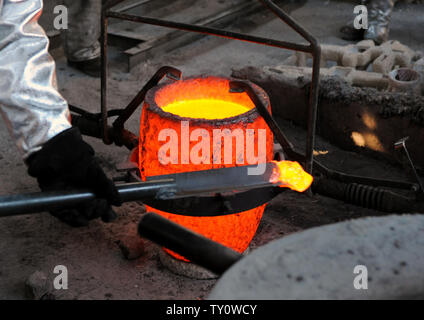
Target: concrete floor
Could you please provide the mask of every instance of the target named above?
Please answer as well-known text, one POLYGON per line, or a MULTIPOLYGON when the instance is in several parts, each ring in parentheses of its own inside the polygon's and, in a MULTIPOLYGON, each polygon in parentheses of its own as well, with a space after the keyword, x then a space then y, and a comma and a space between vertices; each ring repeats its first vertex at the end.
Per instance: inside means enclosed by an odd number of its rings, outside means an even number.
MULTIPOLYGON (((158 247, 146 241, 145 254, 137 260, 129 261, 123 259, 116 243, 123 235, 135 232, 135 227, 143 211, 141 204, 129 203, 117 209, 120 217, 114 224, 106 225, 99 221, 93 221, 88 228, 73 229, 59 222, 47 213, 0 219, 0 299, 24 299, 24 283, 30 274, 38 270, 53 278, 53 267, 60 264, 67 266, 69 271, 69 290, 52 292, 57 299, 203 299, 214 285, 214 280, 192 280, 173 274, 162 267, 158 259, 158 247)), ((162 65, 171 65, 181 69, 185 75, 205 74, 230 75, 231 69, 251 65, 257 66, 279 64, 289 55, 288 51, 208 37, 193 44, 153 58, 138 66, 130 73, 123 72, 124 66, 115 50, 110 50, 114 57, 109 80, 109 101, 111 108, 124 107, 152 74, 162 65)), ((252 245, 253 248, 285 235, 315 226, 377 213, 318 196, 311 197, 288 192, 282 194, 269 205, 252 245)), ((292 16, 300 22, 324 44, 342 44, 349 43, 338 38, 338 29, 352 17, 354 2, 308 0, 304 6, 292 12, 292 16)), ((38 190, 35 181, 26 175, 26 169, 4 125, 0 125, 0 194, 11 194, 38 190)), ((70 103, 94 111, 99 110, 100 82, 67 67, 65 58, 57 50, 56 57, 60 90, 70 103)), ((416 50, 424 50, 424 33, 415 31, 424 26, 424 5, 400 3, 393 14, 391 38, 398 40, 416 50)), ((287 27, 268 13, 262 13, 235 21, 231 29, 274 38, 295 41, 299 39, 287 27)), ((383 174, 389 170, 401 178, 404 174, 398 169, 381 162, 335 148, 320 139, 316 148, 326 148, 335 156, 329 161, 335 165, 350 165, 352 172, 358 173, 366 171, 383 174)), ((114 165, 127 158, 127 150, 105 145, 94 139, 85 139, 93 145, 102 164, 110 175, 114 175, 114 165)), ((286 130, 295 141, 302 142, 304 131, 286 124, 286 130)), ((140 113, 138 112, 128 121, 128 128, 134 132, 138 131, 140 113)))

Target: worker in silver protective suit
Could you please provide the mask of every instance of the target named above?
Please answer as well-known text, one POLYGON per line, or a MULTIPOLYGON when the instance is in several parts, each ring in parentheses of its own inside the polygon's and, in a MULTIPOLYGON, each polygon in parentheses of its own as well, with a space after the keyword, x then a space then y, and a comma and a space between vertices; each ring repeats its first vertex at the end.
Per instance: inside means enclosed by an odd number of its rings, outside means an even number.
POLYGON ((68 9, 68 29, 61 30, 62 40, 65 54, 67 58, 68 65, 77 69, 93 77, 99 77, 101 68, 100 57, 100 45, 99 41, 100 33, 100 21, 102 4, 102 0, 62 0, 63 5, 68 9))
POLYGON ((363 0, 360 2, 368 7, 368 30, 360 29, 358 30, 353 27, 351 22, 347 25, 341 28, 342 38, 346 40, 360 40, 367 39, 374 40, 378 45, 388 40, 390 18, 395 4, 398 0, 363 0))
POLYGON ((110 205, 121 205, 119 195, 112 181, 108 179, 94 157, 94 150, 82 140, 79 130, 72 127, 67 103, 57 90, 55 70, 55 64, 48 52, 48 39, 38 23, 38 19, 41 14, 43 4, 42 0, 0 0, 0 112, 28 167, 28 173, 36 178, 41 189, 45 191, 63 189, 90 188, 98 197, 91 202, 74 208, 58 209, 51 212, 56 217, 73 226, 87 225, 89 220, 99 217, 107 223, 117 217, 110 205))

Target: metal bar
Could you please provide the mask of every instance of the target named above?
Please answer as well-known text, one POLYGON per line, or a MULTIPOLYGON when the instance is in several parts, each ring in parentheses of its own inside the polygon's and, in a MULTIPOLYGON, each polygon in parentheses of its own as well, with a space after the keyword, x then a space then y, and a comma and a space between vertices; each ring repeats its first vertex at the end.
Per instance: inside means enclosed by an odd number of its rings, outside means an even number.
MULTIPOLYGON (((101 139, 103 138, 103 128, 102 124, 97 118, 95 114, 90 114, 81 116, 73 114, 72 113, 71 118, 72 125, 78 127, 83 135, 89 136, 101 139)), ((124 146, 130 150, 133 150, 138 144, 138 137, 134 134, 124 128, 117 130, 115 128, 108 126, 107 128, 108 136, 109 140, 114 143, 118 146, 124 146)), ((112 112, 113 110, 107 112, 109 117, 112 112)))
MULTIPOLYGON (((85 110, 76 106, 69 104, 68 105, 70 111, 82 116, 87 119, 94 121, 97 121, 101 120, 102 114, 100 113, 92 113, 85 110)), ((122 113, 123 109, 111 109, 113 110, 108 110, 107 115, 109 117, 113 117, 118 116, 122 113)))
MULTIPOLYGON (((107 99, 107 38, 107 34, 108 18, 106 14, 106 9, 107 11, 108 6, 102 10, 101 17, 101 105, 102 125, 103 129, 102 134, 103 141, 106 145, 111 144, 108 134, 107 99)), ((111 2, 116 2, 115 0, 111 2)))
POLYGON ((138 93, 121 113, 117 119, 113 122, 113 127, 117 129, 122 129, 124 126, 124 124, 137 108, 143 101, 147 92, 152 88, 158 84, 164 76, 169 75, 170 78, 177 80, 181 78, 182 72, 174 67, 165 66, 160 68, 138 93))
MULTIPOLYGON (((250 172, 250 169, 258 168, 261 164, 253 165, 207 170, 195 171, 171 175, 161 176, 163 178, 173 178, 176 182, 175 194, 170 194, 170 197, 174 199, 178 197, 182 197, 221 192, 226 192, 234 190, 241 191, 267 187, 276 185, 270 182, 274 172, 278 169, 275 163, 271 162, 263 164, 264 171, 260 174, 254 174, 250 172)), ((164 193, 160 199, 168 199, 164 193)))
MULTIPOLYGON (((73 207, 96 198, 95 194, 88 190, 61 190, 63 191, 40 192, 31 193, 7 196, 0 197, 0 217, 40 212, 60 208, 73 207)), ((135 183, 126 184, 116 186, 123 202, 139 200, 144 198, 155 197, 158 192, 165 188, 173 188, 176 181, 170 180, 135 183)))
POLYGON ((217 274, 222 274, 242 257, 241 254, 233 250, 192 231, 185 228, 165 218, 153 213, 147 213, 141 219, 138 226, 138 231, 139 235, 146 238, 183 256, 193 262, 217 274))
MULTIPOLYGON (((249 169, 256 166, 245 166, 206 170, 151 177, 149 181, 117 185, 118 192, 123 202, 147 199, 151 198, 159 200, 169 200, 206 194, 224 192, 234 190, 248 190, 274 186, 278 187, 278 184, 271 183, 270 180, 276 166, 273 162, 266 164, 265 170, 262 175, 249 175, 249 169)), ((59 190, 57 191, 30 193, 0 197, 0 217, 46 211, 63 207, 73 207, 82 203, 95 199, 95 194, 88 190, 59 190)))
POLYGON ((258 0, 266 7, 284 22, 295 31, 311 44, 312 46, 316 46, 318 44, 317 40, 313 36, 296 21, 289 15, 283 11, 280 7, 270 0, 258 0))
POLYGON ((270 0, 259 0, 277 16, 310 43, 313 60, 312 78, 311 82, 310 91, 308 115, 306 150, 306 157, 305 170, 312 175, 313 165, 313 152, 315 141, 316 122, 317 116, 317 110, 319 87, 319 77, 321 53, 321 48, 316 38, 305 29, 291 17, 283 11, 283 10, 270 0))
MULTIPOLYGON (((233 190, 252 190, 274 186, 278 188, 277 184, 271 184, 270 179, 275 167, 275 163, 266 163, 265 172, 261 175, 249 175, 248 169, 255 166, 242 166, 182 173, 170 175, 151 177, 151 180, 144 182, 130 183, 116 186, 123 202, 152 199, 161 200, 172 200, 189 197, 198 196, 204 194, 227 192, 233 190)), ((51 210, 59 208, 73 207, 88 201, 92 200, 96 197, 94 193, 88 190, 60 190, 58 191, 30 193, 0 197, 0 217, 25 214, 51 210)), ((178 214, 197 216, 203 216, 202 213, 188 214, 175 212, 178 214)), ((224 210, 216 213, 215 216, 226 214, 224 210)), ((366 183, 370 183, 372 179, 368 178, 364 178, 366 183)), ((214 216, 213 214, 209 213, 204 216, 214 216)), ((356 178, 355 182, 359 182, 356 178)))
POLYGON ((69 111, 73 112, 85 118, 93 121, 97 121, 99 119, 98 115, 91 113, 85 110, 75 106, 68 104, 69 111))
POLYGON ((321 50, 320 45, 314 48, 312 55, 313 55, 313 60, 312 79, 310 89, 310 93, 308 115, 307 139, 306 144, 306 157, 305 170, 311 174, 313 170, 313 163, 314 161, 313 154, 315 142, 316 125, 318 106, 319 85, 320 69, 321 54, 321 50))
POLYGON ((424 192, 424 187, 420 177, 419 176, 413 162, 411 157, 406 146, 406 142, 409 138, 410 137, 405 137, 395 142, 394 146, 396 150, 397 149, 401 148, 403 149, 405 153, 416 180, 417 180, 419 187, 420 190, 416 190, 419 191, 422 193, 424 192))
POLYGON ((242 81, 230 81, 229 85, 230 87, 230 92, 246 92, 249 97, 255 105, 256 109, 265 121, 273 133, 277 140, 280 144, 284 151, 291 159, 295 158, 294 153, 294 147, 288 139, 284 134, 270 113, 267 109, 263 104, 261 100, 256 94, 252 87, 246 82, 242 81))
POLYGON ((184 198, 168 200, 147 199, 142 201, 147 205, 158 210, 175 214, 194 217, 213 217, 233 214, 243 212, 260 206, 267 203, 287 189, 283 188, 269 187, 262 188, 257 188, 236 193, 215 193, 214 195, 185 197, 184 198))
POLYGON ((361 176, 351 175, 334 170, 328 168, 316 160, 314 160, 314 169, 322 174, 328 178, 334 179, 342 182, 351 183, 355 183, 373 186, 380 186, 392 188, 396 188, 408 190, 416 190, 419 186, 411 182, 392 180, 380 179, 368 177, 361 176))
POLYGON ((415 177, 420 187, 420 192, 422 192, 424 191, 424 187, 420 177, 419 176, 413 163, 409 153, 406 147, 406 145, 404 145, 404 150, 409 162, 415 177))
POLYGON ((193 25, 165 20, 149 17, 138 16, 117 12, 109 11, 106 13, 107 17, 120 19, 139 23, 143 23, 170 28, 205 34, 218 36, 230 39, 239 40, 259 44, 275 47, 311 53, 312 49, 311 46, 299 44, 260 37, 239 33, 209 27, 193 25))

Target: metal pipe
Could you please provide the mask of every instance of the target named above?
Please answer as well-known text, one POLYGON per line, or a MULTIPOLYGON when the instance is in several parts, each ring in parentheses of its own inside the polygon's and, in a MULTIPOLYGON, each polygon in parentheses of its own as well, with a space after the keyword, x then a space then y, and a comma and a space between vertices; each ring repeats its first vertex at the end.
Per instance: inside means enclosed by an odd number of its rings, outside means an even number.
MULTIPOLYGON (((93 119, 94 114, 82 115, 83 116, 71 114, 71 121, 73 126, 78 127, 83 135, 89 136, 97 138, 102 139, 104 130, 102 123, 98 120, 93 119)), ((122 146, 123 145, 129 149, 129 150, 133 150, 138 144, 138 137, 131 132, 123 128, 119 130, 111 126, 107 126, 108 137, 110 141, 114 143, 118 146, 122 146)), ((113 113, 111 112, 115 110, 110 110, 108 114, 113 113)))
POLYGON ((264 171, 260 174, 249 173, 251 169, 257 168, 261 164, 253 165, 207 170, 187 172, 171 175, 161 176, 164 178, 171 178, 175 179, 176 185, 175 194, 161 195, 161 199, 165 199, 205 194, 230 191, 235 190, 239 191, 257 189, 276 185, 270 182, 274 173, 278 169, 275 163, 270 162, 265 164, 264 171))
POLYGON ((306 149, 306 157, 305 170, 312 175, 313 171, 313 160, 314 162, 313 154, 315 142, 316 123, 317 117, 318 105, 319 85, 321 53, 321 48, 318 44, 313 51, 313 60, 312 77, 310 89, 309 105, 308 114, 307 134, 306 149))
POLYGON ((165 218, 153 213, 147 213, 141 219, 138 226, 138 231, 139 235, 146 238, 183 256, 193 262, 217 274, 222 274, 243 256, 241 254, 233 250, 192 231, 185 228, 165 218))
POLYGON ((107 13, 107 17, 125 20, 139 23, 143 23, 170 28, 205 34, 218 36, 230 39, 238 40, 280 48, 312 53, 312 48, 307 45, 293 43, 244 34, 225 30, 202 26, 193 25, 149 17, 132 15, 118 12, 108 11, 107 13))
POLYGON ((305 170, 312 175, 313 165, 313 153, 315 141, 315 137, 317 113, 319 86, 320 65, 321 55, 321 49, 318 40, 278 6, 270 0, 259 0, 277 16, 310 43, 310 51, 313 57, 312 78, 310 88, 310 90, 307 130, 306 153, 305 170))
POLYGON ((405 153, 411 168, 419 186, 419 192, 422 193, 424 192, 424 187, 420 177, 418 174, 414 164, 406 146, 406 142, 409 138, 410 137, 405 137, 394 143, 395 150, 396 149, 402 148, 403 149, 405 153))
POLYGON ((112 143, 108 136, 108 129, 107 106, 107 41, 107 37, 108 18, 106 14, 106 8, 103 8, 101 15, 101 105, 102 125, 103 129, 102 134, 103 142, 108 145, 112 143))
MULTIPOLYGON (((59 190, 61 191, 39 192, 6 196, 0 197, 0 217, 4 217, 16 215, 20 215, 45 211, 61 208, 74 207, 88 201, 95 200, 96 196, 91 190, 59 190)), ((125 184, 116 186, 123 202, 139 200, 146 198, 155 197, 157 193, 166 188, 172 188, 176 185, 174 180, 165 180, 163 181, 157 181, 125 184)))
MULTIPOLYGON (((149 181, 117 185, 118 192, 123 202, 147 199, 168 200, 195 196, 213 193, 227 192, 233 190, 246 190, 257 189, 277 185, 270 182, 275 167, 275 163, 267 163, 263 175, 249 175, 249 169, 256 166, 244 166, 198 171, 151 177, 149 181)), ((96 195, 89 190, 59 190, 48 192, 40 192, 6 196, 0 197, 0 217, 25 214, 50 210, 65 207, 74 207, 82 203, 95 199, 96 195)))
POLYGON ((168 66, 164 66, 159 69, 132 100, 127 106, 126 108, 122 110, 118 118, 113 122, 113 127, 117 129, 122 129, 124 126, 124 124, 137 108, 143 101, 147 92, 152 88, 158 84, 165 75, 175 80, 180 80, 182 72, 175 68, 168 66))
POLYGON ((394 180, 390 180, 374 178, 362 176, 352 175, 344 173, 334 170, 328 168, 318 161, 314 159, 314 170, 315 170, 326 177, 342 182, 349 183, 356 183, 373 186, 379 186, 392 188, 396 188, 408 190, 416 190, 420 187, 416 184, 411 182, 394 180))
POLYGON ((275 120, 259 98, 256 94, 252 87, 246 82, 242 81, 230 81, 229 85, 230 87, 230 92, 245 92, 253 102, 257 111, 265 121, 271 130, 286 154, 292 159, 299 156, 295 154, 293 145, 284 134, 275 120))
POLYGON ((258 0, 266 7, 278 17, 282 20, 290 27, 306 40, 310 43, 313 47, 317 45, 318 43, 315 37, 314 38, 310 32, 309 32, 304 28, 295 20, 289 15, 283 11, 280 7, 270 0, 258 0))

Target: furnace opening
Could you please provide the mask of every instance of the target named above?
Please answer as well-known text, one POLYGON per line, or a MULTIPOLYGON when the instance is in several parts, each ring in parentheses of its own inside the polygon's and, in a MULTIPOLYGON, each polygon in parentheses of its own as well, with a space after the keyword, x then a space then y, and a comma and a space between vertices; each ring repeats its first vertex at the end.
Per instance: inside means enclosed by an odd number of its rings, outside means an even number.
POLYGON ((207 77, 178 81, 164 87, 157 91, 155 98, 155 103, 164 111, 185 118, 215 120, 229 118, 241 115, 248 112, 254 108, 254 105, 246 93, 230 93, 229 83, 228 79, 213 77, 207 77))

